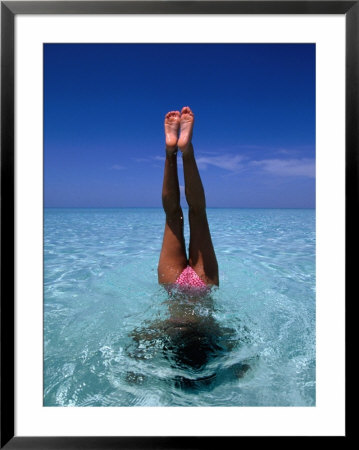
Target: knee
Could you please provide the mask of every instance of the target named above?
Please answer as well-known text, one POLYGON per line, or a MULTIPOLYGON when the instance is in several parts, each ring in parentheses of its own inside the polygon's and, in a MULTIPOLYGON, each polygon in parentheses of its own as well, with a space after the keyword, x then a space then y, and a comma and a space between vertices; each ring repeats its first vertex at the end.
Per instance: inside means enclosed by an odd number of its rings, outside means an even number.
POLYGON ((183 220, 183 213, 181 208, 175 205, 163 205, 164 207, 164 209, 167 219, 174 220, 183 220))
POLYGON ((174 214, 178 213, 181 209, 179 202, 174 200, 173 196, 167 195, 162 195, 162 205, 165 212, 168 213, 174 214))
POLYGON ((205 205, 201 204, 191 204, 193 205, 189 205, 189 212, 190 216, 194 217, 198 217, 205 218, 206 216, 206 210, 205 205))

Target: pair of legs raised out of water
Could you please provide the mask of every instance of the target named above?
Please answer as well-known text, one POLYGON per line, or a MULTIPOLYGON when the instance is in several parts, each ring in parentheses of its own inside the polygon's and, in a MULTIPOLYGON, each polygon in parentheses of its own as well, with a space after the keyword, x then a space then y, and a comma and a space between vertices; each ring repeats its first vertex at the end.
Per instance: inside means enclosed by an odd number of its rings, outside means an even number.
POLYGON ((207 286, 219 284, 218 273, 218 266, 207 221, 205 195, 195 158, 192 142, 192 137, 194 121, 194 115, 189 107, 184 107, 181 112, 177 111, 171 111, 166 114, 164 123, 166 143, 166 155, 162 194, 162 203, 166 216, 166 220, 163 241, 158 268, 158 279, 160 284, 174 284, 185 268, 189 265, 207 286), (178 148, 182 155, 185 185, 185 194, 189 209, 190 242, 189 247, 189 257, 187 258, 183 232, 183 214, 180 204, 180 193, 177 169, 177 156, 178 148))

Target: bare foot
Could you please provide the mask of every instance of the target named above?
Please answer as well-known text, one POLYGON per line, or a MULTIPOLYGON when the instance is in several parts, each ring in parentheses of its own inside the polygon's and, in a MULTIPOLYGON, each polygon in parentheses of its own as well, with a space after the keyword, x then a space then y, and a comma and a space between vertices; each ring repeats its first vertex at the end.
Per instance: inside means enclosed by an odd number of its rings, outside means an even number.
POLYGON ((175 152, 177 146, 178 134, 180 123, 181 116, 179 111, 171 111, 166 114, 164 123, 166 143, 166 150, 171 153, 175 152))
POLYGON ((190 108, 187 106, 182 108, 180 122, 181 129, 179 138, 177 143, 182 153, 187 151, 191 143, 193 129, 194 121, 194 115, 190 108))

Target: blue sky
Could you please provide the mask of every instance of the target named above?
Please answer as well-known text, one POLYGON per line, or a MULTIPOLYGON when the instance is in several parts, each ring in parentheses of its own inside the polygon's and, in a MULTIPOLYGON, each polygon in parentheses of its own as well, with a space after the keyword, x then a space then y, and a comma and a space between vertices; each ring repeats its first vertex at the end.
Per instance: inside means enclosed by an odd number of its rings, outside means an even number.
MULTIPOLYGON (((165 113, 189 105, 196 115, 193 143, 209 207, 315 208, 315 44, 56 44, 44 44, 44 202, 47 207, 160 207, 164 157, 164 141, 163 122, 165 113)), ((179 157, 179 175, 181 191, 184 185, 181 162, 179 157)))

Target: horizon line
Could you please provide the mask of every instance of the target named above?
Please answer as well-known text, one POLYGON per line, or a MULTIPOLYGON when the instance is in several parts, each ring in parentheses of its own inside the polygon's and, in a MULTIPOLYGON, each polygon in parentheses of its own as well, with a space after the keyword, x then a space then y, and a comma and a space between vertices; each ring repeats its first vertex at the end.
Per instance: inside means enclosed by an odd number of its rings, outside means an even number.
MULTIPOLYGON (((140 209, 138 208, 145 209, 163 209, 162 206, 44 206, 43 209, 140 209)), ((263 206, 259 207, 237 206, 207 206, 206 209, 316 209, 316 207, 271 207, 263 206)), ((181 208, 184 209, 188 209, 188 205, 181 208)))

